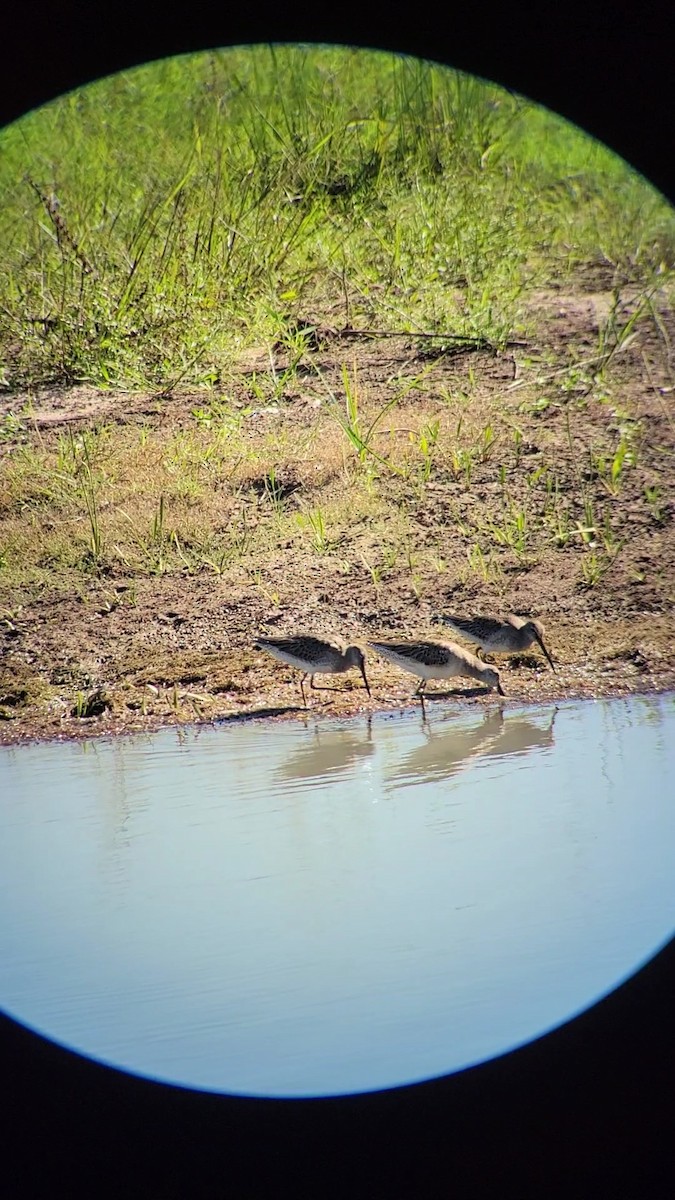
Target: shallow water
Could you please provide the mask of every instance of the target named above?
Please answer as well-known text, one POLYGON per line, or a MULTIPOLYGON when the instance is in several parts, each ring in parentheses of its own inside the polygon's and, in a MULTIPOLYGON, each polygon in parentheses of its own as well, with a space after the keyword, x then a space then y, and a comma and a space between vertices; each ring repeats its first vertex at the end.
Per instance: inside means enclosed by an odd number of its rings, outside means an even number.
POLYGON ((654 954, 675 932, 675 804, 667 782, 675 773, 675 697, 662 696, 519 710, 428 704, 426 722, 418 711, 328 722, 312 716, 298 723, 232 725, 101 741, 0 749, 0 1004, 8 1014, 64 1045, 119 1067, 158 1079, 217 1091, 278 1096, 333 1094, 382 1088, 444 1074, 500 1054, 556 1026, 600 998, 654 954))

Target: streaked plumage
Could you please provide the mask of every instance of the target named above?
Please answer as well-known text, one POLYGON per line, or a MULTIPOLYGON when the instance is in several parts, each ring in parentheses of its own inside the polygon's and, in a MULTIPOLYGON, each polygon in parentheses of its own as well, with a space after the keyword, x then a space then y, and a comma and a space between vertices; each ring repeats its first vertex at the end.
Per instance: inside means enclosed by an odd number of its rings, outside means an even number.
POLYGON ((481 662, 475 656, 453 643, 444 644, 422 641, 411 641, 398 643, 368 642, 369 646, 382 656, 409 673, 421 677, 421 683, 414 694, 422 696, 428 679, 446 679, 458 676, 469 676, 504 695, 498 670, 481 662))
POLYGON ((540 621, 510 615, 503 621, 490 617, 482 617, 466 618, 437 614, 435 619, 449 626, 456 633, 475 643, 479 650, 490 653, 518 653, 524 651, 535 642, 540 646, 551 667, 555 671, 554 663, 544 643, 544 628, 540 621))
POLYGON ((309 674, 311 687, 315 689, 314 674, 341 674, 356 666, 361 672, 367 694, 371 694, 365 671, 365 658, 362 650, 356 646, 349 646, 344 651, 328 642, 309 636, 295 636, 297 637, 277 638, 258 637, 255 646, 266 651, 278 659, 304 672, 300 684, 304 703, 307 703, 304 687, 304 680, 309 674))

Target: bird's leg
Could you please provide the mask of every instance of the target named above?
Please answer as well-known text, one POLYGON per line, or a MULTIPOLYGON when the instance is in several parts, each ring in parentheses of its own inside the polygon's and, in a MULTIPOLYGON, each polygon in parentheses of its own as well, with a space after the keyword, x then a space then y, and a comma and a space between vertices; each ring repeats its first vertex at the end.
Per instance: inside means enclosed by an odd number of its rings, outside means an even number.
POLYGON ((427 680, 424 678, 422 678, 420 683, 414 693, 415 696, 420 696, 422 699, 424 690, 427 680))
MULTIPOLYGON (((301 692, 303 698, 304 706, 307 707, 307 700, 306 695, 304 689, 304 681, 307 673, 304 673, 300 681, 301 692)), ((310 677, 312 682, 313 682, 312 677, 310 677)))

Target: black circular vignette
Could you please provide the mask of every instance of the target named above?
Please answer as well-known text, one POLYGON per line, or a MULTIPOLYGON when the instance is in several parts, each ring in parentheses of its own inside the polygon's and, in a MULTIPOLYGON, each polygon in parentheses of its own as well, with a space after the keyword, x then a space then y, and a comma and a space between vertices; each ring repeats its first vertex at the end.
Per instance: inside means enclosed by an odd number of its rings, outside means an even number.
MULTIPOLYGON (((450 1077, 386 1093, 312 1101, 257 1101, 210 1095, 142 1081, 69 1053, 2 1017, 4 1191, 8 1197, 45 1196, 61 1184, 69 1197, 138 1196, 152 1198, 313 1196, 367 1197, 485 1196, 550 1197, 660 1199, 675 1193, 670 1094, 675 1070, 672 1012, 675 989, 675 945, 674 941, 634 977, 575 1021, 509 1055, 450 1077)), ((0 78, 0 120, 4 123, 80 84, 127 67, 181 52, 262 41, 312 41, 353 44, 418 54, 493 80, 551 108, 609 144, 675 202, 670 17, 664 5, 636 9, 594 2, 581 5, 458 6, 387 13, 367 4, 326 14, 296 3, 270 15, 188 5, 164 9, 143 3, 102 6, 28 0, 5 17, 3 74, 0 78)))

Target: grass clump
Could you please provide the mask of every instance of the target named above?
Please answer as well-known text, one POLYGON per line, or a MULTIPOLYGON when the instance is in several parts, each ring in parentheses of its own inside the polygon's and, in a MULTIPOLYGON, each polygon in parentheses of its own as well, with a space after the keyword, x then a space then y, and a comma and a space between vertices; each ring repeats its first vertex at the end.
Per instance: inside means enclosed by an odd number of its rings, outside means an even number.
POLYGON ((308 310, 340 312, 344 324, 456 335, 504 344, 517 325, 522 297, 535 284, 599 259, 634 279, 648 280, 675 248, 672 214, 647 185, 607 150, 521 98, 446 68, 380 52, 296 46, 259 46, 183 56, 121 73, 63 97, 17 122, 0 134, 1 354, 5 388, 18 389, 51 381, 90 381, 101 387, 148 389, 161 396, 181 386, 211 388, 220 381, 229 359, 248 343, 281 343, 290 353, 290 366, 256 397, 278 401, 307 349, 309 334, 297 317, 308 310))

